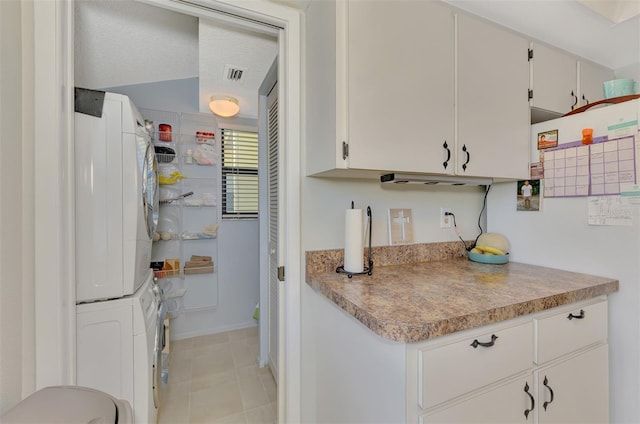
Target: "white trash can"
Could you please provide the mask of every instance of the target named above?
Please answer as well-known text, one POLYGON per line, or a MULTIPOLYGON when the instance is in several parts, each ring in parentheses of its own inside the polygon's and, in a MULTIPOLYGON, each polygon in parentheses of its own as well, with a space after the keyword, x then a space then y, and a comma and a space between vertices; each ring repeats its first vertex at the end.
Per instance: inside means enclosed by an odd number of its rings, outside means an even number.
POLYGON ((106 393, 90 388, 75 386, 52 386, 40 390, 32 394, 2 416, 1 423, 6 424, 30 423, 71 424, 89 423, 102 424, 113 423, 134 424, 133 412, 130 404, 125 400, 119 400, 106 393))

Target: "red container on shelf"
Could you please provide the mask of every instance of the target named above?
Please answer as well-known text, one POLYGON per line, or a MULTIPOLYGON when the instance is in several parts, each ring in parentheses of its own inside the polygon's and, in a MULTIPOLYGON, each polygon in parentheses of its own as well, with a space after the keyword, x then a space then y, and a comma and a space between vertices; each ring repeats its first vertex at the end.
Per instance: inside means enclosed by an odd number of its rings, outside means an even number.
POLYGON ((173 141, 172 140, 172 129, 171 125, 167 124, 159 124, 158 126, 159 138, 160 141, 169 142, 173 141))
POLYGON ((204 143, 213 144, 215 140, 215 135, 213 132, 197 131, 196 134, 196 141, 199 143, 204 143))

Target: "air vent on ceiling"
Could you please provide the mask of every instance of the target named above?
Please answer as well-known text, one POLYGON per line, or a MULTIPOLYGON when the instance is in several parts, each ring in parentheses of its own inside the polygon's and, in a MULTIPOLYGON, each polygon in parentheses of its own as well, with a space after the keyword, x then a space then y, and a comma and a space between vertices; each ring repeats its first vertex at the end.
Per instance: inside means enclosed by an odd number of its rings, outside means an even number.
POLYGON ((227 64, 224 69, 223 78, 224 81, 228 81, 238 83, 243 83, 246 76, 247 69, 232 65, 227 64))

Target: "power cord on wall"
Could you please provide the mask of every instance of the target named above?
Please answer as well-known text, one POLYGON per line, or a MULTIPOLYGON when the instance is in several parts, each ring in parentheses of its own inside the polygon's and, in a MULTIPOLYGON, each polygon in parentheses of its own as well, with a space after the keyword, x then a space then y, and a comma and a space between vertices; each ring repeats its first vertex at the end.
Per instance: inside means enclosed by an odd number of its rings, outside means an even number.
POLYGON ((487 198, 491 185, 487 185, 483 201, 483 206, 480 212, 478 220, 478 226, 480 231, 478 235, 471 246, 468 246, 462 237, 460 231, 457 226, 456 221, 455 215, 451 212, 445 212, 445 216, 451 216, 453 219, 453 227, 456 233, 465 247, 466 250, 469 251, 475 247, 478 239, 483 233, 484 231, 481 224, 481 219, 484 212, 486 208, 487 198))

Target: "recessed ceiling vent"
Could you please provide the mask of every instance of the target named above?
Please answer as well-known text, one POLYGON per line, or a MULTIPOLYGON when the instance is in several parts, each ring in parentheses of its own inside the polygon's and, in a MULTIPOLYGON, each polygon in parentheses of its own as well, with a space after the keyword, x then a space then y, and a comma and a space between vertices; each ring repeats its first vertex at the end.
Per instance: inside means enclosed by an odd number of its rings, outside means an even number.
POLYGON ((246 76, 247 69, 232 65, 227 64, 224 69, 223 80, 236 83, 243 83, 246 76))

